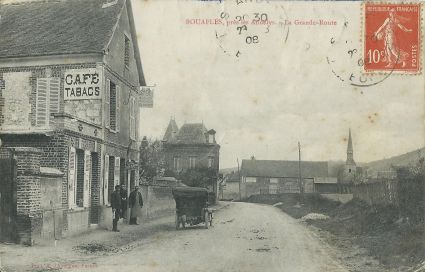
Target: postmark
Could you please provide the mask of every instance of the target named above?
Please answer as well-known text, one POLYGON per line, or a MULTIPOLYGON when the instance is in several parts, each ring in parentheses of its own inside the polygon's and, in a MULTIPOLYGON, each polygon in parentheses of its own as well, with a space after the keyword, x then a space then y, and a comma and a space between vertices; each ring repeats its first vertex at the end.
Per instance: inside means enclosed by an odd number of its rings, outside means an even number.
POLYGON ((364 72, 369 73, 379 72, 390 73, 399 73, 416 74, 420 72, 421 66, 421 56, 420 52, 421 48, 421 6, 419 3, 415 4, 399 3, 395 4, 366 2, 364 5, 363 46, 364 72))
POLYGON ((283 5, 279 4, 279 2, 273 3, 270 1, 259 0, 253 1, 247 1, 238 0, 226 2, 226 6, 220 11, 219 18, 224 22, 215 29, 215 35, 217 43, 219 47, 225 55, 233 57, 237 59, 252 55, 259 50, 275 50, 274 45, 282 45, 286 43, 289 35, 289 21, 283 5))

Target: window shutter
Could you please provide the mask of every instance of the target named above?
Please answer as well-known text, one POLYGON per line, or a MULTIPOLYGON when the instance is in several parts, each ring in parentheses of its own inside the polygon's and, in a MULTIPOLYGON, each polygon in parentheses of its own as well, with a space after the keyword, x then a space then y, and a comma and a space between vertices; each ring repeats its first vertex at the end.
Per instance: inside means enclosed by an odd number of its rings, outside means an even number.
POLYGON ((76 172, 75 174, 76 168, 76 152, 75 148, 71 147, 70 147, 69 152, 69 156, 68 177, 68 205, 69 209, 74 208, 76 205, 76 201, 75 196, 76 198, 75 189, 75 178, 76 172))
POLYGON ((115 166, 114 173, 114 188, 115 186, 120 184, 120 157, 115 157, 115 161, 114 166, 115 166))
POLYGON ((138 141, 138 127, 139 111, 139 107, 136 98, 133 99, 134 103, 133 107, 134 115, 134 140, 138 141))
POLYGON ((108 79, 106 80, 105 93, 105 115, 104 113, 105 121, 105 127, 108 128, 110 127, 110 80, 108 79))
POLYGON ((103 199, 104 205, 108 205, 109 203, 108 187, 109 177, 109 156, 107 155, 105 155, 104 168, 104 172, 103 189, 103 199))
POLYGON ((134 106, 134 97, 131 97, 130 100, 130 135, 131 139, 135 140, 135 123, 134 106))
POLYGON ((50 78, 49 83, 49 93, 50 91, 49 99, 50 101, 49 106, 50 110, 49 114, 50 116, 50 113, 57 113, 59 112, 60 102, 60 79, 58 78, 50 78))
POLYGON ((90 175, 91 171, 91 155, 90 151, 85 151, 84 160, 85 165, 84 168, 84 180, 83 199, 83 207, 89 207, 90 205, 90 195, 91 179, 90 175))
POLYGON ((47 78, 38 78, 37 81, 36 107, 36 126, 44 126, 48 125, 48 118, 49 114, 48 103, 49 98, 48 89, 48 82, 47 78))
POLYGON ((120 113, 121 95, 121 91, 120 86, 117 85, 116 88, 116 124, 116 131, 119 131, 120 129, 120 113))

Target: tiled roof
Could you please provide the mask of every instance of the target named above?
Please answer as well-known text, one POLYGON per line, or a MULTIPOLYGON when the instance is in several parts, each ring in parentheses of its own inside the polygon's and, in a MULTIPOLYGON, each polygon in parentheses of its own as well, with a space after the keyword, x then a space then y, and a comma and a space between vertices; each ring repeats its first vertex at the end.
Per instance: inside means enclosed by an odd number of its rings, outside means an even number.
POLYGON ((206 135, 205 134, 207 131, 203 123, 191 123, 189 124, 184 124, 179 130, 175 136, 175 137, 170 138, 169 143, 178 144, 203 144, 207 143, 206 135))
POLYGON ((116 4, 108 5, 102 8, 103 5, 108 2, 114 3, 114 1, 108 0, 57 0, 55 1, 41 1, 25 2, 17 4, 12 4, 0 5, 0 57, 13 57, 47 55, 81 53, 101 53, 106 47, 112 35, 119 16, 125 2, 124 0, 117 0, 116 4))
MULTIPOLYGON (((245 176, 256 177, 299 177, 299 170, 298 161, 291 161, 269 160, 255 160, 243 160, 241 168, 241 175, 245 176)), ((302 177, 306 178, 321 177, 328 177, 328 163, 319 161, 301 161, 301 173, 302 177)))
POLYGON ((175 120, 173 119, 171 119, 166 131, 163 138, 163 141, 167 141, 170 140, 173 135, 178 132, 178 127, 175 120))

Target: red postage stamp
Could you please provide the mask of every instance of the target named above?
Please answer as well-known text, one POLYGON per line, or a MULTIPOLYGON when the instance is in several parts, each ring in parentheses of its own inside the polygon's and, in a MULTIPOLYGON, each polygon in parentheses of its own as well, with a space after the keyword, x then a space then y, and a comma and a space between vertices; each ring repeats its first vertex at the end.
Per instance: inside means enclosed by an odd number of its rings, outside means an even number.
POLYGON ((364 34, 364 68, 366 72, 388 72, 397 71, 407 73, 416 73, 420 72, 421 58, 420 48, 421 32, 421 8, 420 4, 406 4, 402 3, 396 4, 387 4, 366 2, 364 9, 365 13, 364 34))

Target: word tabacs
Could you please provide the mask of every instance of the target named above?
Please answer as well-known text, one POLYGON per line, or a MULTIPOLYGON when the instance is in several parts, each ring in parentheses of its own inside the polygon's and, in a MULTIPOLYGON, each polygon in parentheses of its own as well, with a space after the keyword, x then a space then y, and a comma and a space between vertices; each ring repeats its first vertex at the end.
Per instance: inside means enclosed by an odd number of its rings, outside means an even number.
POLYGON ((73 69, 65 72, 64 79, 64 100, 101 99, 101 73, 96 69, 73 69))

